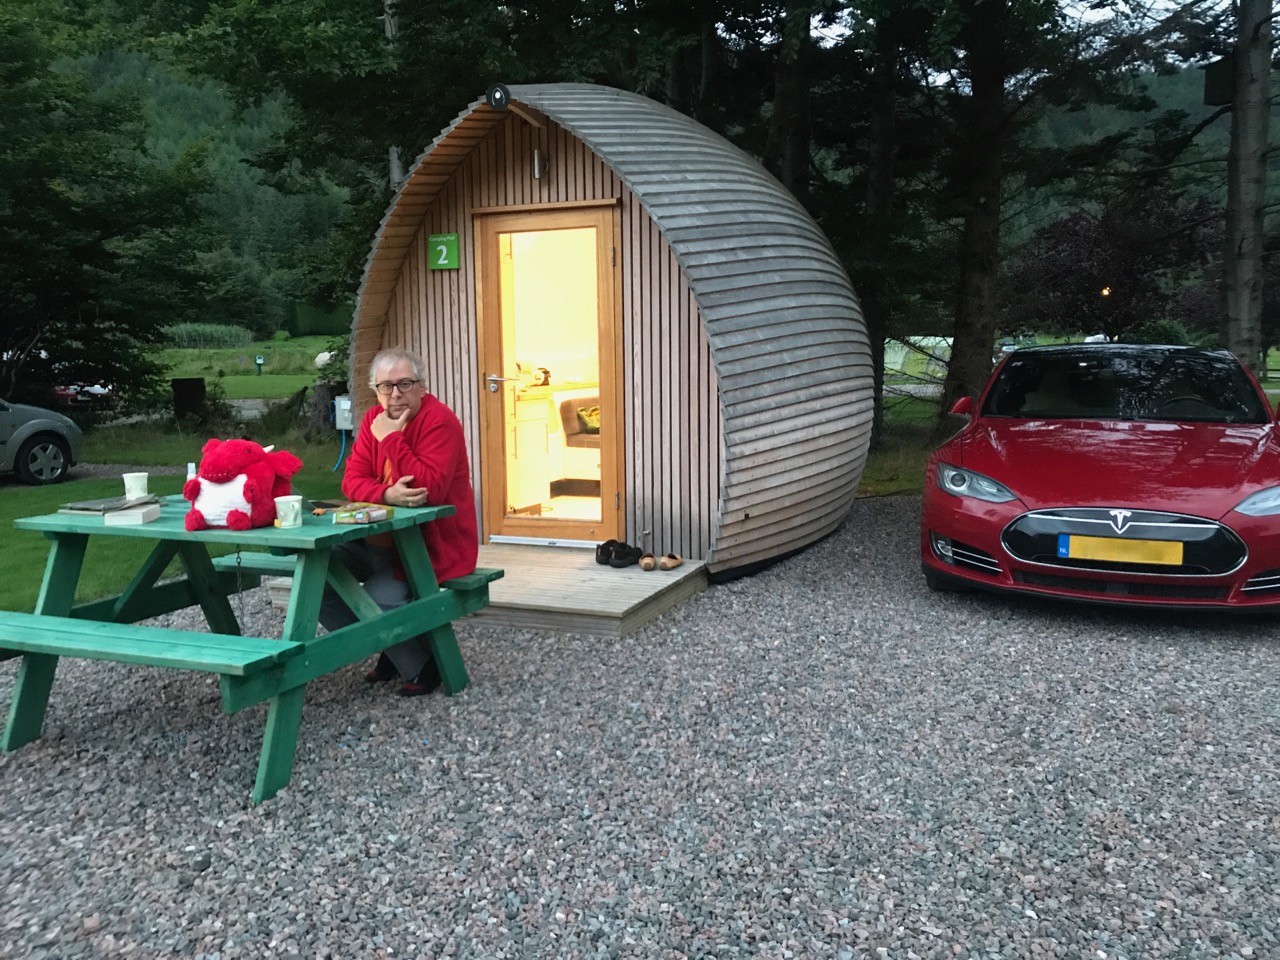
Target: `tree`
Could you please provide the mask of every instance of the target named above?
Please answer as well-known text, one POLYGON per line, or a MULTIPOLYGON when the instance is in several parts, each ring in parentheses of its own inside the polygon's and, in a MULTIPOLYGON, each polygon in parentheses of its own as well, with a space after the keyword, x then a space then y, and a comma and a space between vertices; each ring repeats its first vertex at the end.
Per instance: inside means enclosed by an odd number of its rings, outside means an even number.
POLYGON ((196 192, 201 188, 199 153, 188 152, 165 169, 150 163, 142 149, 142 126, 136 106, 119 97, 92 96, 82 75, 54 68, 55 53, 45 45, 38 24, 0 9, 0 316, 0 395, 41 399, 53 383, 110 382, 126 399, 157 388, 163 371, 154 357, 165 325, 186 320, 201 296, 203 277, 195 258, 205 242, 196 192))
POLYGON ((1237 34, 1233 57, 1234 75, 1230 153, 1228 159, 1228 194, 1224 259, 1226 302, 1222 334, 1223 344, 1256 373, 1262 360, 1263 254, 1263 215, 1266 185, 1266 157, 1270 111, 1270 69, 1272 49, 1272 0, 1237 0, 1237 34))

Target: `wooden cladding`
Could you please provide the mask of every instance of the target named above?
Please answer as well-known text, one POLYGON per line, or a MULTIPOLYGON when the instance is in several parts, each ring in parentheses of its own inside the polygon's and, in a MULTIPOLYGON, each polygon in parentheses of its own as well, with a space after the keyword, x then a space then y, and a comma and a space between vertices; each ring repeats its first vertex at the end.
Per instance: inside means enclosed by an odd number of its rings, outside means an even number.
MULTIPOLYGON (((622 329, 621 402, 624 408, 622 538, 659 553, 674 552, 694 559, 706 555, 718 500, 721 439, 717 390, 706 337, 693 296, 673 255, 645 210, 612 170, 580 140, 552 122, 535 129, 508 112, 463 156, 420 218, 395 272, 382 323, 359 317, 355 339, 360 384, 372 356, 385 345, 405 346, 423 355, 432 392, 456 412, 466 429, 476 496, 483 490, 479 397, 483 372, 478 360, 476 266, 473 260, 475 218, 483 214, 551 210, 577 206, 618 205, 620 214, 616 248, 622 329), (427 239, 432 233, 459 233, 460 270, 429 270, 427 264, 427 239), (542 179, 532 177, 532 151, 537 147, 546 166, 542 179)), ((386 276, 389 266, 376 257, 365 279, 386 276)), ((367 387, 360 394, 361 411, 375 401, 367 387)))
MULTIPOLYGON (((476 270, 467 254, 456 272, 426 269, 426 237, 457 231, 460 251, 473 251, 476 216, 553 209, 567 205, 618 204, 616 258, 621 333, 620 394, 626 412, 622 454, 624 538, 657 553, 674 552, 705 560, 712 574, 781 557, 819 539, 842 521, 853 501, 869 447, 872 412, 871 352, 861 312, 844 268, 816 223, 758 162, 696 122, 642 96, 583 83, 511 86, 511 110, 496 112, 477 100, 421 156, 379 230, 358 299, 352 346, 361 381, 369 358, 382 344, 408 344, 424 354, 433 391, 460 414, 473 453, 479 449, 476 270)), ((367 388, 356 399, 361 410, 374 401, 367 388)), ((477 491, 484 471, 472 463, 477 491)))

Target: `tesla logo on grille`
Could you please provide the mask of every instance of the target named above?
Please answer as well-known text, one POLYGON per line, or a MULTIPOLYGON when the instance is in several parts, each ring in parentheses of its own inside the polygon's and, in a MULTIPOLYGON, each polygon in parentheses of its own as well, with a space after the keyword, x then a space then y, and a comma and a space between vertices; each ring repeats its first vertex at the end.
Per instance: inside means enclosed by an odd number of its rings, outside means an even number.
POLYGON ((1128 524, 1129 519, 1132 515, 1132 511, 1118 509, 1108 511, 1112 518, 1112 525, 1117 533, 1123 533, 1128 524))

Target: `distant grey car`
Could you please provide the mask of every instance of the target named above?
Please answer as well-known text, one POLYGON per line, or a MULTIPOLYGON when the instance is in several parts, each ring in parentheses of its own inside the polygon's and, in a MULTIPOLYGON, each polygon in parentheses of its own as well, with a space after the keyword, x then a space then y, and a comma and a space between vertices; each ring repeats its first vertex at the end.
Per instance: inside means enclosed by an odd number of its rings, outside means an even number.
POLYGON ((69 469, 79 461, 83 444, 83 433, 73 420, 59 413, 39 407, 0 400, 0 473, 14 472, 23 483, 39 485, 55 483, 66 479, 69 469))

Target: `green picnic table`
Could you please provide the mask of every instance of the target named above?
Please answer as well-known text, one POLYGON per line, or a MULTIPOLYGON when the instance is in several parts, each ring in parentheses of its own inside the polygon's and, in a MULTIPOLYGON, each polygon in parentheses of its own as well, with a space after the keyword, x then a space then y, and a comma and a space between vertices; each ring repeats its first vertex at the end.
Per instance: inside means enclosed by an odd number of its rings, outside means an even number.
POLYGON ((163 498, 159 519, 145 524, 106 525, 100 516, 59 513, 15 520, 17 528, 42 532, 52 543, 34 613, 0 611, 0 659, 22 656, 1 748, 10 752, 40 737, 59 657, 72 656, 218 673, 223 710, 228 714, 265 700, 269 705, 252 801, 261 803, 288 784, 292 770, 307 682, 359 661, 414 635, 427 634, 448 695, 457 694, 470 682, 451 622, 488 604, 488 583, 502 576, 502 570, 486 569, 438 584, 418 527, 454 512, 452 507, 397 508, 392 518, 369 524, 334 524, 330 515, 304 517, 301 527, 187 531, 183 525, 189 504, 179 496, 163 498), (415 599, 399 608, 383 612, 344 566, 329 563, 334 544, 381 533, 392 534, 415 599), (131 537, 156 542, 125 590, 120 595, 76 605, 76 590, 90 536, 131 537), (228 596, 259 585, 263 573, 292 577, 282 637, 244 637, 228 596), (319 637, 316 632, 324 584, 331 585, 359 617, 355 623, 319 637), (137 621, 199 604, 212 632, 206 633, 138 625, 137 621), (162 582, 162 575, 176 557, 185 575, 162 582), (213 544, 235 545, 236 552, 213 558, 208 551, 213 544))

